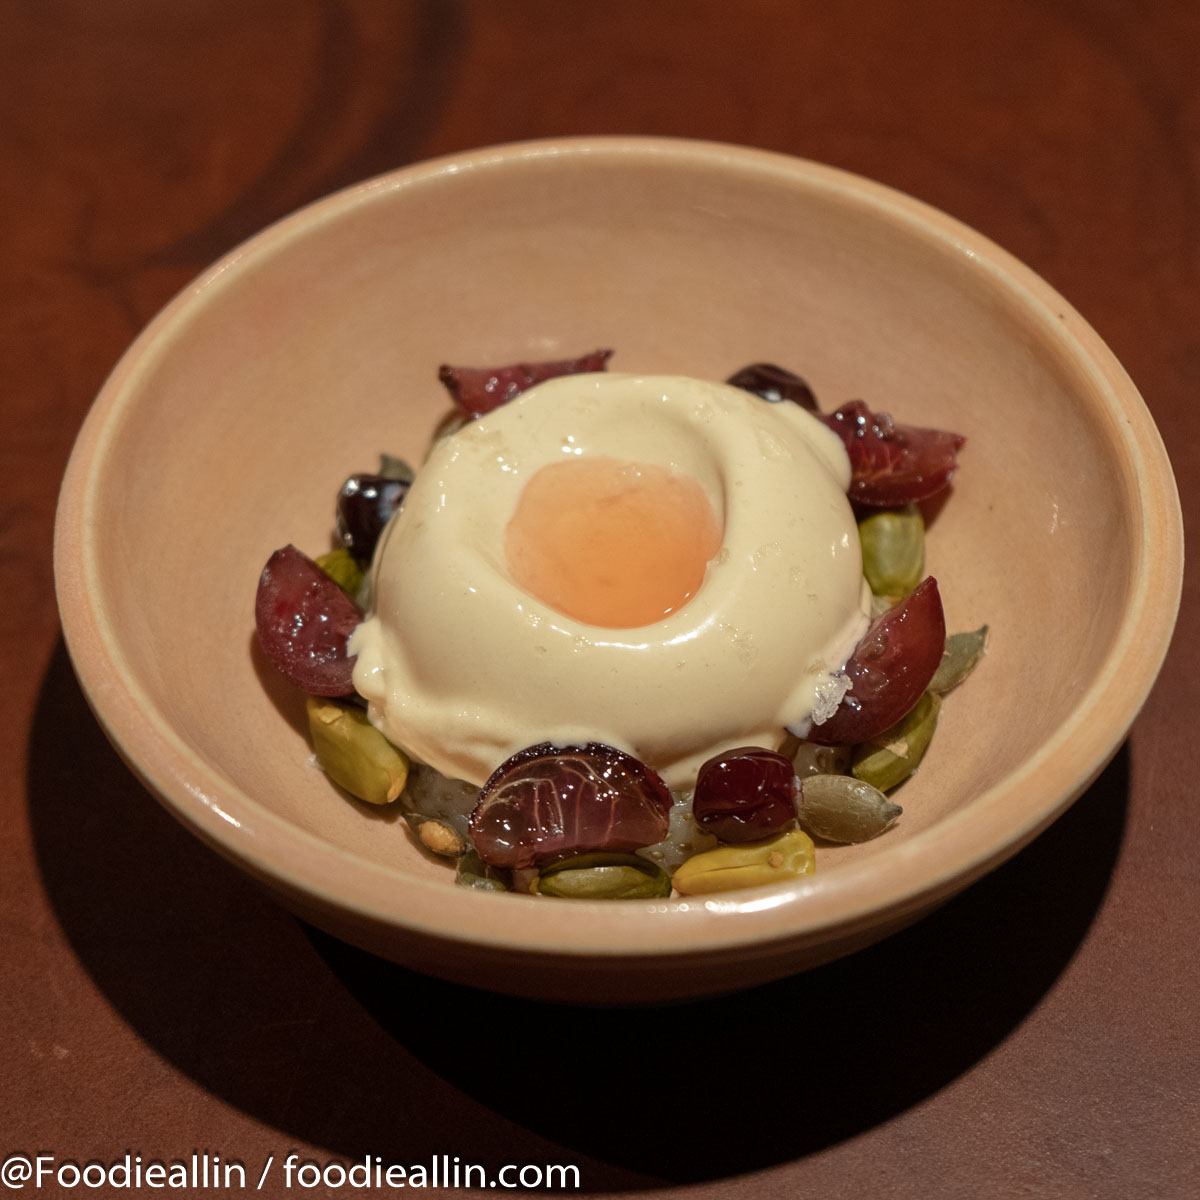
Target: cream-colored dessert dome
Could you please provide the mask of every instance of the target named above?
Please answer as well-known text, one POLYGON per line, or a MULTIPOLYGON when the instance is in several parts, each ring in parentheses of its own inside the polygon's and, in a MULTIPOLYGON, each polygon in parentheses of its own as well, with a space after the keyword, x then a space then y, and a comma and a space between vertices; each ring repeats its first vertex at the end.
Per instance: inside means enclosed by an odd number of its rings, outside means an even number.
POLYGON ((371 718, 394 743, 448 776, 481 784, 509 754, 534 743, 606 742, 637 756, 660 772, 672 788, 689 788, 703 760, 737 745, 778 746, 785 725, 802 725, 836 686, 830 683, 868 626, 869 601, 853 515, 845 494, 851 470, 839 438, 797 404, 765 402, 737 388, 683 377, 599 373, 550 379, 437 444, 376 550, 373 611, 351 638, 356 689, 369 701, 371 718), (681 607, 649 625, 609 629, 570 618, 515 584, 505 558, 505 532, 529 480, 539 469, 568 457, 593 456, 669 469, 700 484, 723 532, 698 589, 681 607))

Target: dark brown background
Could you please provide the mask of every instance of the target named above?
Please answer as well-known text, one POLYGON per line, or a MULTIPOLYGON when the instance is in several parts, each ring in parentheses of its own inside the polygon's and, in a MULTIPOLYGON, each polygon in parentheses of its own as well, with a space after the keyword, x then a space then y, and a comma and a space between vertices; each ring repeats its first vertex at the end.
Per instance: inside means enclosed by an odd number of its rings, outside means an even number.
POLYGON ((463 3, 288 0, 3 0, 0 4, 0 641, 6 661, 0 704, 0 1055, 0 1150, 51 1151, 63 1157, 178 1156, 203 1147, 257 1167, 269 1152, 419 1161, 439 1151, 486 1163, 577 1162, 587 1190, 812 1197, 911 1196, 1185 1197, 1200 1194, 1200 995, 1196 576, 1189 575, 1174 652, 1128 743, 1085 799, 1020 857, 913 930, 851 960, 737 998, 647 1012, 565 1011, 470 993, 374 961, 296 923, 177 827, 121 766, 86 710, 58 635, 49 555, 55 493, 74 434, 103 377, 147 317, 204 265, 263 224, 336 187, 416 159, 492 142, 564 133, 629 132, 704 136, 794 152, 869 175, 951 211, 1030 263, 1090 318, 1141 387, 1173 457, 1188 518, 1196 516, 1200 473, 1195 407, 1200 390, 1200 7, 1194 3, 797 0, 477 0, 463 3))

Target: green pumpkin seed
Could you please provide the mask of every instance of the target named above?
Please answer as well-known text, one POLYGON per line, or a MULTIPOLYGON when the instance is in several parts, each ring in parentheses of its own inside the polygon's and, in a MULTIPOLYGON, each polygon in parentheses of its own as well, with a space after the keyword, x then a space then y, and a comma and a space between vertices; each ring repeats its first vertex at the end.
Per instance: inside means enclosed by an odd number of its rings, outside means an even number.
POLYGON ((867 841, 884 832, 902 813, 901 807, 890 801, 877 789, 866 783, 845 775, 820 775, 804 779, 801 784, 797 808, 801 823, 813 834, 827 841, 849 844, 867 841))
POLYGON ((339 548, 322 555, 315 560, 316 565, 345 591, 352 599, 356 599, 363 582, 363 570, 346 548, 339 548))
POLYGON ((671 877, 659 866, 634 854, 592 853, 565 859, 543 868, 538 878, 537 891, 542 895, 563 898, 596 900, 619 899, 647 899, 669 896, 671 892, 671 877))
POLYGON ((414 468, 405 460, 386 453, 381 453, 380 458, 379 476, 385 479, 410 484, 415 480, 416 473, 414 468))
POLYGON ((504 873, 486 864, 473 849, 467 849, 458 859, 455 877, 456 885, 478 890, 503 892, 509 890, 504 879, 504 873))
POLYGON ((878 596, 903 597, 913 590, 923 577, 924 557, 924 523, 919 509, 911 504, 901 509, 887 509, 872 513, 859 522, 858 528, 863 558, 863 571, 874 594, 878 596))
POLYGON ((952 634, 947 638, 942 659, 929 685, 930 691, 943 695, 959 685, 969 675, 984 653, 989 626, 983 625, 977 630, 952 634))
POLYGON ((815 870, 814 849, 811 839, 801 830, 791 830, 773 838, 734 845, 723 845, 696 855, 686 861, 676 870, 672 881, 676 889, 684 895, 701 894, 767 885, 810 874, 815 870))
POLYGON ((856 778, 884 792, 891 790, 915 771, 926 751, 936 726, 941 703, 940 696, 927 691, 908 714, 888 730, 856 749, 851 773, 856 778))
POLYGON ((368 803, 380 805, 394 801, 405 788, 410 766, 408 758, 371 725, 366 714, 359 708, 316 697, 309 697, 306 704, 310 736, 316 757, 329 777, 353 796, 368 803))
POLYGON ((435 818, 455 831, 464 839, 468 836, 469 818, 478 800, 480 788, 464 781, 449 778, 425 764, 413 763, 401 803, 404 811, 425 818, 435 818))

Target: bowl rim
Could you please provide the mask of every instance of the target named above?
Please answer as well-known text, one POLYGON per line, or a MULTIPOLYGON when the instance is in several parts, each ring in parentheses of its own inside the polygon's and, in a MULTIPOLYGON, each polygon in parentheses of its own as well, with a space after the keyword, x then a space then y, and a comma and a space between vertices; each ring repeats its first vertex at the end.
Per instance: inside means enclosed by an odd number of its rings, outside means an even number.
POLYGON ((1107 346, 1070 304, 1034 272, 984 236, 920 200, 841 169, 763 149, 682 138, 601 135, 516 142, 457 153, 399 168, 332 194, 286 216, 233 249, 177 294, 141 331, 104 382, 79 432, 62 484, 54 532, 55 583, 65 640, 87 700, 120 754, 151 792, 203 840, 277 890, 392 929, 476 947, 564 958, 719 955, 785 943, 815 944, 917 911, 951 894, 1019 850, 1082 793, 1118 749, 1158 674, 1174 629, 1182 589, 1183 531, 1176 485, 1161 437, 1135 386, 1107 346), (763 176, 858 206, 980 269, 1082 373, 1131 474, 1133 497, 1134 573, 1120 627, 1104 663, 1057 731, 1019 768, 950 815, 887 851, 888 861, 903 869, 880 870, 880 855, 783 886, 722 896, 625 903, 575 902, 565 923, 561 908, 513 895, 481 894, 361 858, 272 812, 232 784, 187 746, 140 687, 120 648, 120 637, 98 605, 95 496, 114 437, 135 397, 137 380, 168 350, 176 333, 239 275, 355 208, 461 174, 521 164, 581 160, 609 163, 638 160, 763 176))

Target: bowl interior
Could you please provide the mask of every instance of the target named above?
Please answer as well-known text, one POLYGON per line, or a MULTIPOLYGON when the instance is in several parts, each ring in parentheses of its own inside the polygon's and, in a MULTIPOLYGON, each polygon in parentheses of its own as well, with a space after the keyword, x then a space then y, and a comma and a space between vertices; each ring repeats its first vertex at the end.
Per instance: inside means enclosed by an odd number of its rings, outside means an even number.
MULTIPOLYGON (((906 813, 888 836, 858 848, 820 850, 820 873, 866 857, 901 864, 906 845, 1022 766, 1070 714, 1113 646, 1142 554, 1135 469, 1100 398, 1105 383, 1072 353, 1052 314, 1029 307, 954 238, 858 192, 835 173, 799 172, 699 155, 637 156, 618 152, 478 159, 462 169, 410 173, 325 204, 259 239, 165 318, 120 383, 119 409, 94 460, 89 515, 93 601, 142 693, 197 756, 251 800, 357 859, 451 883, 447 868, 418 851, 397 817, 345 800, 309 762, 301 698, 258 661, 252 645, 254 583, 269 552, 290 540, 313 554, 328 548, 334 492, 347 473, 372 468, 381 450, 420 460, 447 401, 435 377, 441 361, 482 364, 616 347, 613 369, 723 377, 751 360, 773 360, 804 373, 827 409, 857 396, 909 423, 950 428, 968 435, 958 479, 930 529, 927 568, 938 576, 951 630, 990 624, 990 652, 974 677, 944 705, 941 727, 921 772, 898 793, 906 813)), ((465 672, 477 650, 458 646, 465 672)))

